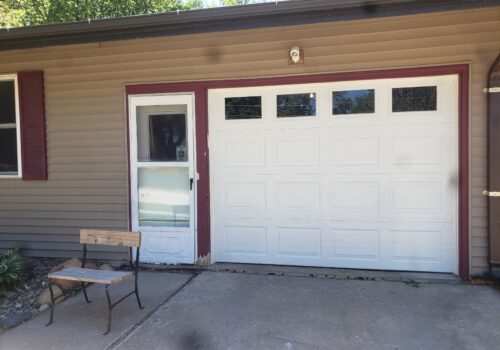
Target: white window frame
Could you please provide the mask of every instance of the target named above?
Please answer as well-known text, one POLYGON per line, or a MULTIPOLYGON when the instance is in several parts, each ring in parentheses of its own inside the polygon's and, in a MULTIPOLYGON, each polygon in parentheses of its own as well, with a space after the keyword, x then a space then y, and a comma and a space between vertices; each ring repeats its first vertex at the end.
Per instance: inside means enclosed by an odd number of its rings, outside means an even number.
MULTIPOLYGON (((0 77, 0 81, 14 81, 14 87, 15 109, 16 119, 15 123, 17 143, 17 162, 18 170, 16 174, 12 173, 0 172, 0 178, 22 178, 22 173, 21 138, 21 132, 20 115, 19 100, 18 79, 17 74, 2 74, 0 77)), ((12 128, 13 122, 8 124, 0 124, 0 129, 5 129, 12 128)))

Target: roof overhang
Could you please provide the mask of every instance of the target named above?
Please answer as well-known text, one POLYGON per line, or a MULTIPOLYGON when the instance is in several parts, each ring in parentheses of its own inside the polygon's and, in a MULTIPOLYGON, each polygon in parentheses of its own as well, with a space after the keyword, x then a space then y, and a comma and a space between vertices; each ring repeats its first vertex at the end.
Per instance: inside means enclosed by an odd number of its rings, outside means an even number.
POLYGON ((486 7, 500 6, 500 0, 292 0, 290 1, 185 11, 97 20, 82 22, 46 25, 0 30, 0 51, 18 49, 84 43, 188 34, 237 30, 305 24, 373 18, 486 7))

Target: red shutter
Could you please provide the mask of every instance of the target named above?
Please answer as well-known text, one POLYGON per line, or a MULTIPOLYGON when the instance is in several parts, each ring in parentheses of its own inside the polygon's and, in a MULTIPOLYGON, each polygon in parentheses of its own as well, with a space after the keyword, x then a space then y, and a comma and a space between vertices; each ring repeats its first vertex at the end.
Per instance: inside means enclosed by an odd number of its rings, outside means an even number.
POLYGON ((22 165, 22 176, 23 180, 47 180, 47 167, 46 144, 45 121, 44 86, 43 71, 27 71, 18 73, 19 101, 20 109, 21 143, 22 165))

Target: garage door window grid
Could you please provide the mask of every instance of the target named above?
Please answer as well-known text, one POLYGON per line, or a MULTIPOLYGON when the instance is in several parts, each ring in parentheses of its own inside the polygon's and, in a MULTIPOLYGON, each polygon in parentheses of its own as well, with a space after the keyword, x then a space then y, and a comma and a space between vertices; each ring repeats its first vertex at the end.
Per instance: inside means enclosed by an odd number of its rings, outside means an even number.
POLYGON ((437 86, 420 86, 418 87, 412 87, 392 88, 392 112, 405 112, 428 111, 437 111, 437 86))
POLYGON ((356 90, 334 91, 332 94, 332 114, 335 115, 362 114, 369 113, 375 113, 375 89, 367 89, 365 90, 356 90))
POLYGON ((255 119, 262 119, 262 100, 261 96, 247 96, 245 97, 229 97, 225 98, 225 119, 228 120, 255 119))
POLYGON ((277 118, 290 117, 312 117, 316 116, 316 93, 310 92, 311 93, 289 94, 277 95, 276 101, 277 103, 277 118))

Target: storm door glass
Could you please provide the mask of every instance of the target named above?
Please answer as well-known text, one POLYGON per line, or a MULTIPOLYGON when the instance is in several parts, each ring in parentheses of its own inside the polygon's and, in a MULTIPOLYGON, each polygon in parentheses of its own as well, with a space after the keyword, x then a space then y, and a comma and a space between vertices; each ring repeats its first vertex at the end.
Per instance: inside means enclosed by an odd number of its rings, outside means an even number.
POLYGON ((190 161, 188 154, 188 138, 187 105, 165 105, 163 106, 138 106, 136 111, 137 149, 138 218, 140 227, 190 227, 190 205, 192 181, 190 175, 190 161))

